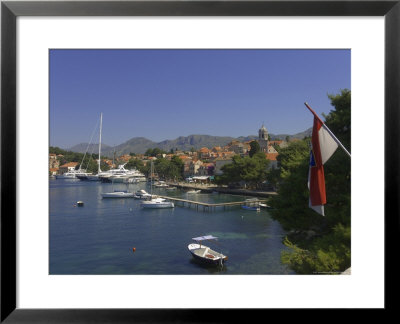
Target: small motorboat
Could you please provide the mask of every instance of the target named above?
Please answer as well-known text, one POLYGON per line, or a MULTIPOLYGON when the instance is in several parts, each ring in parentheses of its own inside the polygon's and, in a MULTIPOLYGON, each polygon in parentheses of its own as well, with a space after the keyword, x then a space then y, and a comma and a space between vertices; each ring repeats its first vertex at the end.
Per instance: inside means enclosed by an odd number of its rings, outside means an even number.
POLYGON ((188 193, 186 194, 194 194, 199 193, 202 191, 200 190, 191 190, 186 192, 188 193))
POLYGON ((104 193, 102 193, 102 197, 105 198, 133 198, 134 196, 134 194, 130 192, 125 191, 115 190, 114 192, 104 193))
POLYGON ((195 259, 201 262, 206 264, 223 266, 224 262, 228 261, 228 257, 218 252, 213 250, 209 247, 201 244, 202 241, 209 240, 217 240, 218 238, 214 236, 210 235, 205 235, 207 236, 203 236, 191 238, 198 243, 192 243, 188 245, 189 251, 195 259))
POLYGON ((144 201, 141 204, 142 209, 143 208, 153 208, 157 209, 158 208, 174 208, 174 203, 163 198, 155 198, 150 200, 144 201))
POLYGON ((254 211, 260 211, 260 203, 258 199, 256 198, 249 198, 251 199, 246 199, 245 203, 246 204, 242 205, 242 209, 254 211))
POLYGON ((171 186, 173 187, 165 187, 166 190, 177 190, 177 187, 171 186))
POLYGON ((261 208, 272 209, 274 208, 266 204, 262 203, 261 203, 259 205, 261 208))
POLYGON ((252 206, 250 206, 242 205, 242 209, 254 211, 260 211, 260 207, 252 206))
POLYGON ((137 199, 143 199, 145 200, 153 198, 151 197, 153 196, 144 190, 143 189, 136 191, 136 192, 133 197, 137 199))
POLYGON ((168 186, 168 184, 164 181, 158 181, 158 183, 154 184, 155 187, 162 188, 167 188, 168 186))

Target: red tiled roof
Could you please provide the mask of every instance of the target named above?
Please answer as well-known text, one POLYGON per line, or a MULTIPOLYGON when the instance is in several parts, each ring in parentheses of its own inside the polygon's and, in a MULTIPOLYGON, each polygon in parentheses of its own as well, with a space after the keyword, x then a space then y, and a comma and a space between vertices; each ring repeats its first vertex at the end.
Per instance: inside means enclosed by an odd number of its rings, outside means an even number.
POLYGON ((182 160, 186 160, 191 158, 185 155, 180 155, 178 157, 182 160))
POLYGON ((75 167, 80 163, 76 162, 70 162, 65 164, 61 166, 60 167, 60 168, 65 167, 63 168, 68 167, 75 167))
POLYGON ((275 158, 280 154, 276 153, 265 153, 266 159, 273 161, 274 161, 278 160, 275 158))

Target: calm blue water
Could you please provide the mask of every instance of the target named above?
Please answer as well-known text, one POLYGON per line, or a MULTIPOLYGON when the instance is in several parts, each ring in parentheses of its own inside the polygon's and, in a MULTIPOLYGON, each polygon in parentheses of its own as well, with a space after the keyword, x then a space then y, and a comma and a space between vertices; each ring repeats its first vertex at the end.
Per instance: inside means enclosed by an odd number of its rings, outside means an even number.
MULTIPOLYGON (((54 180, 50 179, 50 255, 49 274, 226 274, 292 274, 293 272, 280 262, 281 251, 285 248, 281 241, 284 233, 279 223, 273 220, 265 209, 260 212, 243 210, 239 206, 208 212, 191 208, 177 206, 173 209, 140 209, 140 201, 132 198, 118 199, 101 199, 101 193, 120 189, 132 191, 143 189, 150 190, 147 184, 111 184, 73 180, 54 180), (191 237, 211 234, 219 238, 218 245, 207 244, 228 256, 229 260, 222 269, 202 266, 194 261, 186 246, 192 242, 191 237), (84 208, 74 206, 79 199, 85 203, 84 208), (131 251, 134 246, 136 251, 131 251)), ((243 200, 247 197, 222 194, 203 194, 189 195, 180 190, 169 192, 164 189, 153 188, 154 193, 207 202, 223 202, 243 200)))

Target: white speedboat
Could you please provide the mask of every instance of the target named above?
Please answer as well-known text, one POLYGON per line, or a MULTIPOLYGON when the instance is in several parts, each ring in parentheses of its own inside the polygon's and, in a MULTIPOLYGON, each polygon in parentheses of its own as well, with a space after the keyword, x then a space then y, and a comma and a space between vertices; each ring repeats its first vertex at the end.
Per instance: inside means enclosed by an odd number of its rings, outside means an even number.
POLYGON ((56 175, 56 179, 75 179, 76 177, 76 173, 71 172, 67 172, 65 173, 60 175, 56 175))
POLYGON ((260 211, 260 203, 258 199, 256 198, 248 198, 250 199, 246 199, 245 204, 241 206, 242 208, 242 209, 254 211, 260 211))
POLYGON ((133 198, 134 196, 134 194, 130 192, 117 190, 116 191, 107 193, 102 193, 102 197, 105 198, 133 198))
POLYGON ((218 265, 223 266, 224 262, 228 260, 228 257, 217 251, 213 250, 209 247, 201 244, 202 241, 209 240, 217 240, 217 237, 210 235, 203 236, 191 238, 198 243, 192 243, 188 245, 189 251, 195 259, 203 263, 213 265, 218 265))
POLYGON ((164 181, 159 181, 158 183, 154 184, 155 187, 162 188, 167 188, 168 186, 168 184, 164 181))
POLYGON ((196 194, 201 192, 201 190, 191 190, 186 192, 188 193, 186 194, 196 194))
POLYGON ((146 191, 142 189, 137 191, 136 191, 134 195, 134 198, 139 199, 151 199, 152 197, 152 195, 146 192, 146 191))
POLYGON ((77 169, 79 170, 71 170, 61 175, 56 175, 56 179, 77 179, 81 176, 86 176, 91 173, 86 173, 85 170, 77 169))
POLYGON ((155 198, 147 201, 143 201, 141 204, 141 207, 144 208, 174 208, 174 203, 162 198, 155 198))

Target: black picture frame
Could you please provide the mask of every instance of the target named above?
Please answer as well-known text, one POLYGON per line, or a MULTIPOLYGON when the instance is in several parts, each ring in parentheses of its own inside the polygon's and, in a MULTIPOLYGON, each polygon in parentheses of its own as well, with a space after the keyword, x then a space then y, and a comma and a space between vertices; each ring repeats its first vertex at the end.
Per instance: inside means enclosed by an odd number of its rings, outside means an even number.
POLYGON ((399 234, 399 205, 400 197, 398 188, 399 172, 399 146, 400 62, 400 1, 320 1, 283 1, 110 1, 1 1, 1 243, 1 322, 10 323, 78 323, 99 322, 103 323, 160 322, 219 322, 232 321, 237 318, 237 313, 254 318, 259 315, 263 317, 262 310, 238 310, 218 309, 207 313, 202 310, 184 309, 16 309, 16 276, 16 160, 16 80, 16 19, 20 16, 385 16, 385 164, 385 309, 391 309, 395 302, 389 298, 399 282, 393 268, 387 265, 390 259, 398 255, 397 246, 390 242, 399 234))

